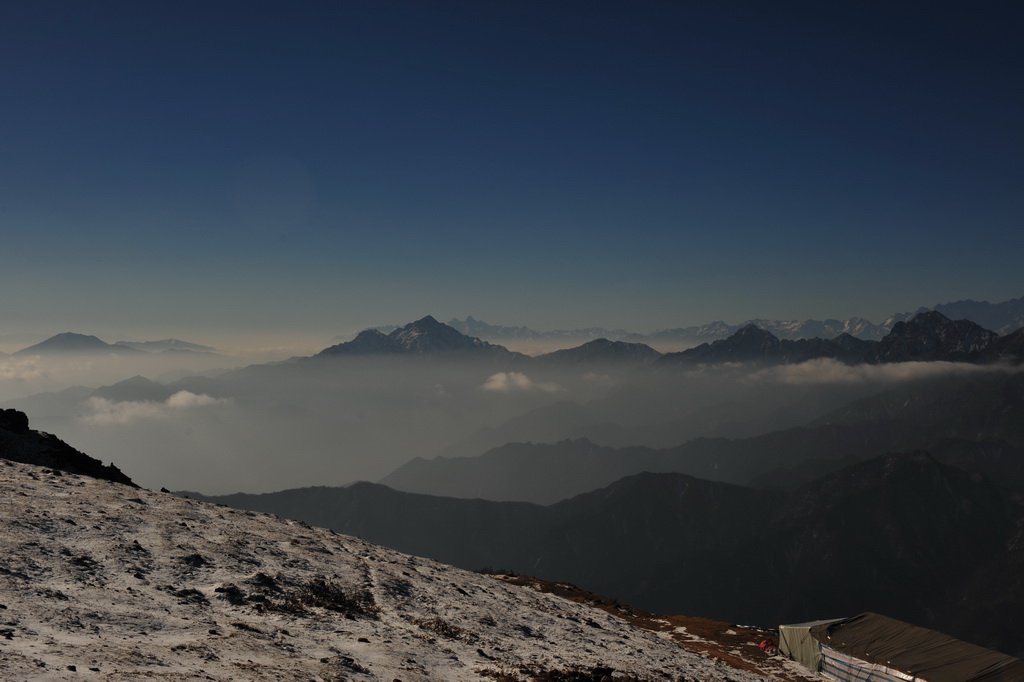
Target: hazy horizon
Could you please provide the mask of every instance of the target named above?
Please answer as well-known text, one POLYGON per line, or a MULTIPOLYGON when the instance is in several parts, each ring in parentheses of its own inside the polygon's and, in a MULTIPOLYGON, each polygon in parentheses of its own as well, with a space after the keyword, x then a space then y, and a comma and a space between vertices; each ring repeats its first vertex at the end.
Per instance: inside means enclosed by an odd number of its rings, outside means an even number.
MULTIPOLYGON (((768 319, 787 321, 864 319, 873 324, 880 324, 893 315, 913 313, 920 309, 970 299, 963 298, 929 304, 922 303, 900 310, 892 310, 879 317, 871 318, 862 315, 825 314, 817 317, 789 318, 772 318, 766 315, 737 318, 721 315, 698 321, 672 324, 650 328, 629 328, 612 320, 606 324, 541 326, 527 322, 512 322, 484 315, 465 313, 461 315, 441 316, 427 311, 404 320, 382 319, 358 328, 346 328, 332 333, 326 326, 321 332, 276 329, 272 327, 261 331, 246 332, 208 331, 197 330, 192 334, 182 333, 166 325, 147 332, 145 326, 133 332, 101 330, 66 328, 52 322, 46 328, 58 331, 41 332, 32 328, 14 329, 7 327, 0 334, 0 353, 12 354, 59 334, 67 332, 96 337, 107 343, 155 341, 174 339, 212 347, 218 353, 253 362, 264 362, 314 354, 334 344, 350 340, 362 331, 372 328, 400 327, 428 315, 446 324, 453 319, 463 321, 469 317, 492 326, 525 327, 537 332, 573 331, 600 328, 610 331, 621 330, 636 334, 650 334, 661 331, 722 322, 737 326, 751 320, 768 319)), ((511 350, 534 355, 578 345, 578 338, 574 337, 563 341, 517 339, 502 344, 511 350)), ((661 353, 679 350, 677 346, 657 348, 661 353)), ((996 304, 1004 300, 978 301, 996 304)), ((1011 296, 1006 300, 1013 300, 1021 296, 1011 296)))

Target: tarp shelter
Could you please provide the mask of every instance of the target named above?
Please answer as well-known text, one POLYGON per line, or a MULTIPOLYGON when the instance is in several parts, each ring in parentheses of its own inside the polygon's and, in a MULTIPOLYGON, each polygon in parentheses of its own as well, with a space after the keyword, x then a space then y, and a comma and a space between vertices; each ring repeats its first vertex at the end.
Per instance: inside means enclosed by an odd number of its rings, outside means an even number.
POLYGON ((874 613, 864 613, 847 619, 812 626, 808 633, 821 645, 821 671, 843 682, 1020 682, 1024 679, 1024 660, 964 642, 938 632, 915 626, 874 613))
POLYGON ((785 625, 779 625, 779 649, 781 653, 796 661, 810 670, 819 670, 821 651, 820 643, 812 636, 810 631, 812 627, 834 623, 842 619, 832 619, 828 620, 818 620, 804 623, 785 625))

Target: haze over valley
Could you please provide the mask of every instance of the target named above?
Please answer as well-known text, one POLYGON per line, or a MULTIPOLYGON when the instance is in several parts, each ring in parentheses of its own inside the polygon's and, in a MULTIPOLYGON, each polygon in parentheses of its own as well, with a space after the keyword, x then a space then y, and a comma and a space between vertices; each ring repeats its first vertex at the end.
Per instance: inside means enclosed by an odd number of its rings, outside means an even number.
MULTIPOLYGON (((883 363, 874 348, 898 347, 897 342, 858 340, 830 349, 820 339, 781 340, 753 326, 687 351, 664 354, 640 342, 594 340, 559 351, 531 357, 467 335, 429 316, 385 333, 370 329, 312 355, 275 362, 225 367, 233 358, 210 350, 139 350, 68 332, 0 359, 12 372, 29 365, 37 375, 5 381, 6 388, 26 392, 1 404, 31 413, 38 427, 131 468, 143 485, 214 493, 263 492, 319 484, 343 485, 360 480, 378 481, 413 459, 478 455, 513 442, 551 443, 583 437, 603 446, 671 448, 699 438, 748 438, 805 425, 862 398, 939 379, 1010 373, 994 348, 1014 335, 999 336, 972 324, 965 341, 986 346, 938 349, 939 355, 905 355, 883 363), (777 344, 776 356, 763 349, 766 338, 777 344)), ((1010 347, 1005 353, 1011 362, 1019 350, 1010 347)))

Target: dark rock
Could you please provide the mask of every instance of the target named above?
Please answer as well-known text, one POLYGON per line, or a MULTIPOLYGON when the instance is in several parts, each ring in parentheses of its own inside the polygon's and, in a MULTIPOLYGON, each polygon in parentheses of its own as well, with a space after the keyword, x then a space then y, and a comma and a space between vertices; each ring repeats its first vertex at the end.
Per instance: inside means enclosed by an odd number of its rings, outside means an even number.
POLYGON ((14 409, 4 409, 0 411, 0 429, 8 430, 14 433, 21 434, 27 433, 29 429, 29 421, 26 414, 14 409))
POLYGON ((210 604, 203 593, 193 588, 185 588, 173 592, 173 595, 179 598, 181 604, 190 604, 204 606, 210 604))
POLYGON ((78 474, 138 487, 133 481, 112 464, 105 466, 98 460, 80 452, 51 434, 30 430, 28 418, 25 413, 12 409, 0 410, 0 458, 50 468, 55 476, 57 470, 66 473, 78 474))
POLYGON ((199 568, 210 565, 209 561, 197 553, 182 557, 182 561, 187 565, 194 568, 199 568))
POLYGON ((239 606, 246 605, 247 601, 245 592, 236 585, 232 583, 229 583, 215 588, 215 592, 222 594, 224 599, 228 600, 233 605, 239 606))

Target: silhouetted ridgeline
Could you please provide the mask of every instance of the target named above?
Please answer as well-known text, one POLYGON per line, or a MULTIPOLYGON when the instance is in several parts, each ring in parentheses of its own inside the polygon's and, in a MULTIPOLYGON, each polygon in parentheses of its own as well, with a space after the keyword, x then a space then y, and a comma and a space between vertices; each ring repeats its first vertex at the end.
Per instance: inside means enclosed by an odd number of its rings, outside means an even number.
POLYGON ((1024 357, 1021 353, 1020 330, 1004 338, 968 320, 951 320, 937 311, 920 312, 910 320, 895 323, 887 335, 878 341, 858 339, 848 334, 842 334, 832 339, 815 338, 791 340, 782 340, 752 324, 747 325, 729 337, 679 352, 666 354, 657 361, 656 366, 715 364, 734 362, 768 364, 792 364, 820 358, 834 359, 847 364, 922 361, 940 361, 982 363, 1005 361, 1019 364, 1024 357))
POLYGON ((41 342, 17 351, 13 355, 43 355, 82 354, 116 354, 131 355, 143 353, 142 350, 126 345, 107 343, 94 336, 68 332, 64 332, 51 337, 41 342))
POLYGON ((553 352, 533 358, 465 334, 428 316, 385 334, 375 329, 366 330, 351 341, 332 346, 316 354, 316 358, 383 355, 454 356, 485 358, 522 363, 538 362, 546 364, 627 362, 634 364, 652 364, 656 367, 706 365, 729 363, 791 364, 822 358, 834 359, 847 364, 922 361, 939 361, 984 363, 1003 360, 1019 363, 1022 359, 1020 341, 1003 337, 965 319, 953 321, 938 311, 924 311, 907 320, 894 322, 886 335, 879 340, 862 339, 845 332, 831 338, 782 339, 752 323, 743 326, 728 337, 678 352, 662 354, 642 343, 630 343, 599 338, 577 347, 553 352))
POLYGON ((0 410, 0 458, 47 467, 65 472, 85 475, 137 487, 133 481, 113 465, 103 465, 100 461, 73 448, 53 435, 29 429, 29 420, 25 413, 12 409, 0 410))
POLYGON ((890 452, 926 449, 943 462, 990 476, 1006 487, 1024 488, 1024 372, 975 372, 920 380, 849 403, 801 426, 747 438, 698 438, 670 448, 606 447, 587 439, 564 440, 554 443, 509 443, 474 457, 415 458, 379 481, 398 490, 436 495, 549 504, 609 484, 622 477, 646 471, 683 473, 710 480, 790 490, 855 462, 890 452))
POLYGON ((577 347, 555 351, 535 357, 535 361, 554 364, 583 364, 587 363, 602 364, 629 364, 640 365, 649 363, 659 358, 663 354, 643 343, 631 343, 600 338, 577 347))

